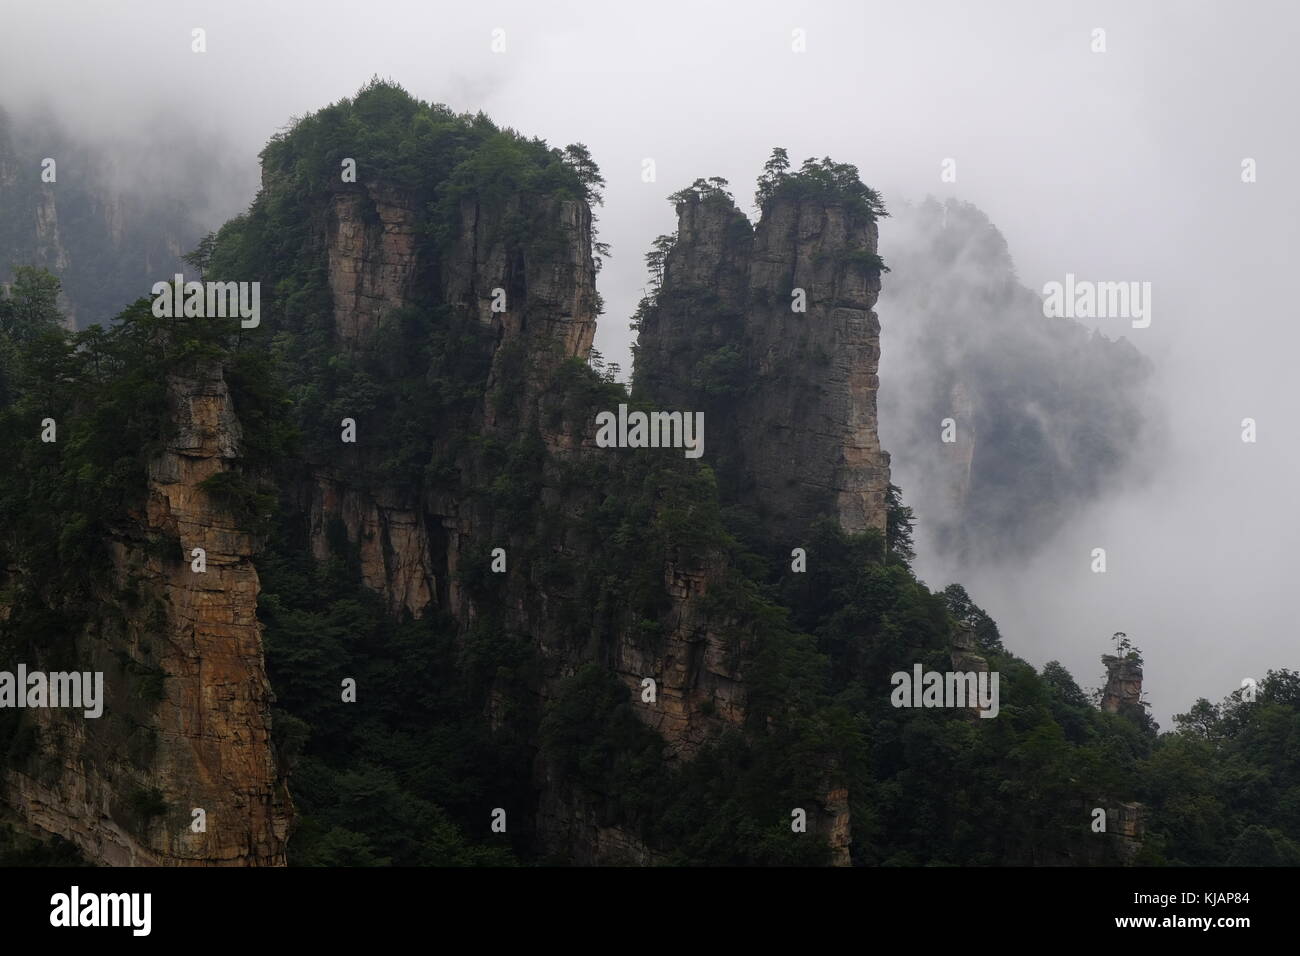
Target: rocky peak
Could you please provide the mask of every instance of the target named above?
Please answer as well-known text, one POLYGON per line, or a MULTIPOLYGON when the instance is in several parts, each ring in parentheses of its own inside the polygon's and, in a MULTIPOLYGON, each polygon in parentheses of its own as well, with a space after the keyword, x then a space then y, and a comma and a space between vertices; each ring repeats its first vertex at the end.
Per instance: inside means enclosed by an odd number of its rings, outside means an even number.
MULTIPOLYGON (((511 196, 502 209, 489 209, 475 198, 461 201, 459 234, 442 258, 440 283, 445 301, 493 330, 495 342, 489 377, 485 384, 489 391, 515 377, 527 398, 518 410, 525 422, 531 422, 543 390, 558 364, 573 357, 587 359, 594 336, 596 311, 595 268, 591 253, 591 211, 586 202, 549 197, 511 196), (528 223, 528 235, 544 239, 521 245, 512 233, 512 224, 528 223), (518 368, 511 361, 512 354, 528 356, 529 361, 518 368)), ((495 421, 495 407, 488 407, 489 425, 495 421)))
POLYGON ((732 202, 693 198, 677 204, 678 226, 675 245, 665 259, 664 284, 675 290, 693 290, 716 295, 724 301, 743 300, 748 282, 748 269, 753 247, 753 229, 748 219, 732 202))
POLYGON ((720 475, 724 493, 736 498, 743 490, 774 536, 797 540, 818 517, 832 514, 848 532, 885 528, 889 461, 877 438, 876 398, 880 323, 872 310, 880 289, 877 224, 869 217, 834 199, 776 197, 766 204, 762 218, 754 231, 733 203, 714 197, 680 203, 677 240, 666 258, 662 286, 643 319, 638 347, 635 386, 641 396, 673 408, 706 412, 706 459, 720 475))
POLYGON ((1107 713, 1143 713, 1141 701, 1143 673, 1141 662, 1129 656, 1104 655, 1102 659, 1107 669, 1107 679, 1102 698, 1102 710, 1107 713))
POLYGON ((82 721, 54 708, 28 711, 41 745, 26 764, 7 772, 2 795, 29 823, 70 840, 92 862, 108 865, 282 865, 293 809, 272 747, 269 711, 273 698, 265 669, 261 628, 256 612, 260 581, 253 563, 256 543, 229 509, 203 486, 205 479, 237 467, 241 430, 220 370, 168 381, 169 418, 177 425, 165 448, 150 463, 146 504, 110 541, 113 586, 100 595, 105 619, 120 618, 121 633, 108 633, 104 622, 91 622, 76 640, 79 669, 103 672, 107 705, 101 718, 82 721), (190 560, 195 547, 205 550, 206 571, 195 572, 190 560), (206 830, 193 831, 194 809, 204 810, 206 830))
MULTIPOLYGON (((429 308, 430 295, 446 309, 488 332, 478 344, 484 354, 463 355, 465 364, 484 368, 484 380, 473 384, 484 396, 481 408, 465 426, 476 433, 519 433, 537 422, 555 369, 566 359, 587 357, 594 335, 597 303, 591 245, 592 214, 586 202, 547 196, 511 195, 499 207, 469 196, 459 202, 456 231, 441 247, 420 240, 430 227, 427 211, 412 191, 378 182, 333 193, 324 212, 322 241, 333 305, 335 340, 340 351, 351 354, 369 350, 385 315, 402 308, 429 308)), ((330 552, 326 529, 338 518, 359 550, 363 580, 383 596, 391 610, 421 615, 437 604, 456 614, 464 606, 454 574, 476 522, 457 495, 365 482, 335 461, 322 461, 313 469, 315 484, 308 506, 313 552, 320 559, 330 552)), ((491 482, 474 456, 457 462, 465 481, 491 482)), ((542 437, 552 447, 573 447, 576 438, 547 434, 542 437)), ((361 446, 358 455, 382 458, 391 450, 361 446)), ((435 446, 447 423, 427 422, 435 446)), ((279 189, 279 177, 264 175, 265 189, 279 189)))

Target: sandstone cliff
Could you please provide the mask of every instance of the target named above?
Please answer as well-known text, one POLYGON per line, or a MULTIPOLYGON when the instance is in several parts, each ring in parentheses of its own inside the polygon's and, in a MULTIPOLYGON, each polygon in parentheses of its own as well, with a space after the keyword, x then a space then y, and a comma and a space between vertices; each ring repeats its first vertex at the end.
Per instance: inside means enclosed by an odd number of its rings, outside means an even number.
MULTIPOLYGON (((594 579, 562 580, 542 568, 597 563, 606 544, 588 523, 612 488, 575 479, 575 474, 613 467, 619 453, 593 447, 590 412, 576 418, 565 394, 565 363, 589 356, 597 308, 590 211, 585 201, 517 194, 495 203, 463 198, 444 242, 429 244, 419 196, 413 190, 364 179, 313 199, 311 253, 325 264, 335 348, 361 367, 384 369, 387 330, 408 310, 435 310, 443 323, 461 329, 456 388, 480 397, 422 431, 438 475, 376 477, 389 450, 364 440, 311 459, 291 497, 307 516, 310 551, 320 561, 337 551, 336 528, 358 557, 360 577, 396 615, 451 614, 467 634, 480 623, 529 642, 537 656, 538 675, 524 687, 502 684, 489 692, 488 713, 493 724, 525 694, 544 712, 568 679, 595 660, 627 688, 635 715, 663 738, 667 761, 688 760, 730 728, 744 729, 749 713, 746 673, 753 627, 716 604, 730 573, 723 553, 664 554, 656 571, 662 596, 649 620, 611 597, 591 593, 594 579), (484 491, 500 484, 507 463, 490 449, 528 456, 533 500, 506 515, 484 491), (465 591, 464 570, 497 546, 509 557, 511 572, 481 595, 465 591), (646 678, 655 681, 656 699, 639 699, 646 678)), ((876 437, 875 399, 879 325, 871 309, 879 289, 875 222, 834 201, 774 202, 755 233, 734 206, 682 203, 678 244, 668 259, 659 307, 643 325, 635 393, 665 408, 706 411, 706 459, 771 522, 774 533, 801 534, 824 515, 847 531, 884 530, 888 461, 876 437), (691 376, 721 351, 733 369, 708 369, 747 386, 720 401, 691 376), (801 289, 807 312, 790 312, 791 291, 801 289)), ((609 818, 609 798, 565 778, 542 753, 535 764, 536 830, 539 847, 588 862, 648 862, 659 852, 609 818)), ((811 831, 832 848, 835 863, 848 863, 849 795, 829 764, 809 814, 811 831)), ((266 190, 281 189, 277 176, 267 176, 266 190)))
MULTIPOLYGON (((0 561, 0 624, 19 617, 36 665, 105 670, 110 696, 102 722, 51 711, 1 719, 4 803, 33 829, 65 835, 96 863, 455 865, 535 860, 589 864, 1066 862, 1106 857, 1109 842, 1078 853, 1076 823, 1101 804, 1123 840, 1141 839, 1141 809, 1080 783, 1069 760, 1002 760, 1066 736, 1046 710, 992 727, 972 714, 899 715, 888 701, 888 674, 921 658, 981 671, 1004 664, 998 641, 976 640, 908 569, 906 547, 882 555, 867 531, 898 530, 888 460, 876 434, 880 204, 852 167, 816 160, 786 175, 776 152, 759 184, 763 217, 755 229, 719 188, 683 198, 658 289, 642 310, 634 394, 587 365, 597 314, 592 206, 599 177, 580 144, 560 151, 376 82, 269 143, 261 195, 216 241, 211 277, 262 282, 264 315, 257 331, 154 324, 146 306, 124 312, 116 352, 69 344, 74 386, 98 386, 114 412, 69 445, 131 435, 126 455, 102 448, 49 477, 65 451, 31 441, 45 397, 6 408, 0 447, 22 460, 0 503, 20 542, 0 561), (617 404, 706 413, 705 458, 685 460, 678 450, 598 447, 593 417, 617 404), (65 573, 90 538, 109 547, 92 614, 67 615, 62 599, 88 597, 65 573), (340 181, 337 159, 358 147, 360 181, 340 181), (807 569, 786 566, 790 547, 809 543, 815 559, 807 569), (82 510, 67 502, 103 483, 112 493, 82 510), (40 498, 39 521, 15 520, 23 495, 40 498), (120 358, 142 342, 163 347, 144 364, 120 358), (48 527, 72 543, 49 557, 40 539, 48 527), (289 790, 299 794, 302 820, 294 845, 289 790), (153 391, 120 384, 166 383, 166 413, 153 391), (509 811, 509 830, 485 826, 498 809, 509 811), (207 833, 189 829, 194 808, 206 811, 207 833), (206 549, 206 572, 190 568, 192 549, 206 549)), ((966 427, 949 463, 954 508, 975 494, 981 452, 996 435, 966 427)), ((958 375, 942 383, 938 403, 963 420, 981 415, 981 379, 958 375)), ((1070 732, 1120 725, 1064 695, 1070 732)), ((1019 665, 1006 671, 1005 695, 1049 693, 1019 665)), ((1116 675, 1113 709, 1137 698, 1130 673, 1116 675)), ((115 237, 130 217, 118 208, 104 213, 115 237)), ((967 600, 977 627, 993 623, 967 600)))
MULTIPOLYGON (((540 506, 571 514, 595 507, 596 502, 562 494, 566 461, 607 454, 591 447, 591 422, 564 418, 556 376, 567 359, 587 359, 595 329, 595 271, 591 253, 591 212, 581 201, 512 197, 503 208, 489 210, 471 199, 460 204, 457 235, 437 256, 415 241, 414 202, 399 190, 364 184, 358 192, 334 197, 317 240, 327 264, 337 342, 350 353, 370 349, 385 314, 416 305, 418 288, 434 287, 436 299, 461 319, 482 329, 477 354, 464 354, 462 362, 482 371, 474 387, 484 396, 456 428, 502 444, 535 436, 545 450, 539 481, 540 506), (507 233, 507 223, 523 218, 533 232, 555 238, 538 252, 507 233), (504 293, 505 310, 492 309, 499 290, 504 293)), ((375 484, 367 468, 386 449, 361 446, 353 456, 313 463, 303 498, 309 518, 312 552, 319 560, 330 554, 329 528, 339 524, 359 554, 361 577, 395 612, 421 616, 438 609, 453 614, 467 630, 485 610, 465 594, 458 573, 469 556, 499 545, 517 562, 531 539, 548 533, 535 527, 511 528, 473 492, 498 480, 497 470, 478 452, 453 445, 436 423, 429 423, 431 447, 452 462, 455 478, 447 484, 399 481, 375 484)), ((565 635, 574 622, 554 619, 556 605, 572 596, 531 578, 511 574, 504 599, 490 609, 504 629, 530 635, 545 661, 541 682, 531 689, 542 701, 595 652, 636 696, 647 675, 658 681, 658 702, 635 711, 664 737, 671 754, 689 755, 725 727, 743 720, 743 693, 734 646, 700 608, 726 568, 717 557, 702 565, 665 563, 661 574, 666 598, 661 639, 647 643, 627 631, 588 635, 597 646, 571 647, 565 635)), ((541 844, 588 862, 651 861, 656 854, 633 836, 600 822, 600 799, 564 782, 543 761, 538 766, 540 792, 537 827, 541 844)), ((587 552, 595 542, 549 541, 556 554, 587 552)))
POLYGON ((847 532, 885 529, 890 456, 879 447, 876 410, 880 325, 873 308, 881 287, 876 260, 878 229, 873 220, 831 200, 778 198, 769 204, 755 230, 729 200, 695 197, 678 204, 678 236, 665 261, 662 287, 642 322, 636 357, 635 390, 672 408, 705 410, 708 461, 719 471, 725 496, 746 499, 775 538, 797 545, 813 520, 830 516, 847 532))
MULTIPOLYGON (((587 368, 597 312, 591 205, 544 147, 534 154, 539 171, 500 156, 522 148, 499 133, 473 163, 456 151, 449 167, 376 169, 363 159, 359 182, 340 182, 308 134, 277 139, 264 154, 263 188, 251 211, 224 231, 212 267, 262 282, 264 315, 259 330, 221 342, 228 371, 249 354, 278 370, 258 387, 287 397, 260 410, 241 407, 218 360, 204 373, 170 379, 167 416, 174 432, 149 468, 146 505, 113 531, 115 585, 135 603, 120 612, 121 631, 78 643, 83 657, 107 657, 148 679, 132 682, 110 668, 110 687, 146 687, 150 700, 112 701, 109 736, 60 747, 52 726, 38 732, 41 758, 11 774, 10 802, 41 829, 65 834, 97 862, 283 863, 291 812, 285 774, 270 739, 272 701, 262 646, 258 521, 240 503, 248 479, 275 480, 283 519, 270 563, 344 566, 395 621, 448 621, 459 643, 456 661, 484 654, 483 687, 461 684, 492 732, 532 753, 532 798, 523 798, 534 850, 584 862, 651 862, 665 859, 642 810, 619 807, 624 796, 597 780, 609 767, 574 769, 543 726, 590 667, 625 688, 633 724, 670 773, 727 736, 764 735, 787 719, 768 676, 766 706, 753 688, 756 659, 811 651, 740 578, 717 514, 715 470, 731 503, 742 494, 777 535, 799 536, 824 515, 849 532, 884 528, 888 462, 875 436, 878 264, 874 221, 833 200, 775 200, 755 233, 736 209, 686 202, 657 313, 644 326, 636 398, 708 416, 704 462, 594 446, 594 401, 628 400, 621 388, 596 382, 587 368), (302 447, 276 444, 268 416, 291 415, 302 447), (242 463, 245 434, 257 436, 258 467, 242 463), (186 815, 201 806, 209 831, 193 835, 186 815), (192 548, 206 548, 207 572, 190 570, 192 548), (500 552, 509 573, 486 572, 486 555, 500 552), (94 754, 135 753, 130 768, 94 754), (339 438, 342 422, 355 422, 355 440, 339 438), (523 188, 529 174, 550 186, 523 188)), ((848 863, 850 796, 829 745, 808 752, 810 775, 789 796, 807 812, 812 843, 848 863)), ((439 121, 463 137, 467 128, 433 110, 418 129, 436 158, 439 121)), ((338 699, 333 672, 300 689, 299 702, 338 699)), ((70 723, 63 736, 99 733, 101 725, 70 723)), ((777 827, 787 807, 760 812, 777 827)))
POLYGON ((201 487, 203 480, 238 466, 241 430, 219 370, 201 377, 168 382, 168 406, 175 429, 165 448, 150 464, 146 507, 121 527, 110 544, 112 589, 100 595, 100 615, 75 640, 71 660, 28 661, 28 666, 105 672, 104 716, 86 720, 78 710, 26 710, 31 753, 6 773, 3 797, 32 827, 68 838, 90 861, 108 865, 282 865, 292 809, 270 742, 270 693, 256 611, 259 583, 253 560, 257 544, 229 509, 201 487), (195 547, 206 551, 206 573, 193 571, 190 556, 195 547), (206 832, 193 832, 194 809, 206 812, 206 832))
POLYGON ((1120 657, 1113 655, 1105 655, 1102 659, 1107 669, 1107 680, 1103 693, 1101 708, 1106 713, 1131 715, 1144 714, 1144 707, 1141 701, 1143 674, 1141 663, 1129 656, 1120 657))

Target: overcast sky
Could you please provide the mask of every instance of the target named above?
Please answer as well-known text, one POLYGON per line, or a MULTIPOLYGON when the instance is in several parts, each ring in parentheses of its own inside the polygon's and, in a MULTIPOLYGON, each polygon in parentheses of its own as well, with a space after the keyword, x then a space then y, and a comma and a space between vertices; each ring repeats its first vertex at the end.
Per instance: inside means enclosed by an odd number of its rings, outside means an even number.
MULTIPOLYGON (((1269 667, 1300 667, 1293 593, 1300 537, 1298 405, 1292 367, 1300 344, 1292 283, 1300 240, 1297 7, 1291 2, 1007 2, 565 3, 109 0, 8 0, 0 33, 0 105, 17 110, 43 105, 92 137, 147 137, 166 156, 170 137, 187 134, 247 164, 247 193, 231 196, 227 213, 245 207, 256 184, 256 152, 288 120, 351 94, 372 74, 393 78, 419 97, 489 114, 499 123, 559 144, 586 142, 608 180, 600 227, 614 254, 600 278, 608 309, 596 342, 608 358, 627 366, 628 321, 643 284, 642 255, 653 238, 675 226, 667 195, 699 176, 723 175, 745 208, 752 207, 753 182, 772 146, 853 163, 890 200, 956 196, 979 205, 1006 236, 1022 280, 1034 290, 1065 276, 1153 283, 1151 326, 1132 330, 1125 319, 1090 322, 1112 337, 1124 334, 1154 361, 1172 432, 1148 484, 1134 490, 1118 475, 1114 493, 1082 515, 1029 567, 950 568, 941 555, 920 554, 917 570, 936 588, 957 575, 1001 624, 1007 644, 1036 665, 1059 657, 1085 686, 1095 684, 1108 634, 1122 629, 1145 651, 1147 690, 1161 725, 1200 695, 1216 700, 1269 667), (1091 548, 1107 547, 1108 574, 1089 572, 1091 548), (1239 440, 1244 417, 1258 419, 1258 443, 1239 440), (206 29, 207 53, 190 52, 194 27, 206 29), (1245 157, 1258 161, 1258 182, 1240 181, 1245 157), (939 181, 944 158, 956 159, 957 182, 939 181), (645 157, 656 160, 657 182, 641 181, 645 157), (794 29, 806 30, 806 53, 791 51, 794 29), (506 52, 492 53, 492 30, 505 30, 506 52), (1105 53, 1092 52, 1096 28, 1105 30, 1105 53)), ((883 387, 890 387, 889 277, 880 304, 883 387)), ((880 253, 889 260, 889 224, 885 222, 880 253)))

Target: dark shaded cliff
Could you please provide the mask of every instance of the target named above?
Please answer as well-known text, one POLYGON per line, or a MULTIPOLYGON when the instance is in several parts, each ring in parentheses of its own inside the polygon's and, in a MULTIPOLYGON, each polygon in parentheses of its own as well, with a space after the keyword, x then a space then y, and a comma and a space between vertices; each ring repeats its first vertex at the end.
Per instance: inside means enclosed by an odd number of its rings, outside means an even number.
MULTIPOLYGON (((302 439, 301 457, 277 470, 285 520, 275 548, 284 564, 343 562, 391 615, 442 636, 462 663, 479 656, 455 694, 476 696, 500 751, 534 755, 501 770, 513 795, 512 844, 581 861, 649 860, 657 855, 609 805, 615 798, 577 780, 546 728, 548 715, 589 665, 638 694, 646 677, 657 682, 656 700, 627 712, 658 731, 667 754, 690 754, 747 718, 741 666, 756 626, 753 609, 708 606, 730 583, 720 531, 702 527, 694 542, 667 531, 676 504, 707 487, 708 476, 668 459, 638 468, 630 452, 594 448, 593 416, 627 396, 586 369, 596 313, 591 217, 583 187, 547 150, 521 144, 482 125, 469 135, 478 150, 387 181, 362 159, 357 184, 304 183, 294 167, 308 138, 330 126, 328 114, 267 149, 264 192, 248 216, 222 230, 213 266, 215 275, 256 274, 276 289, 302 282, 300 310, 292 297, 276 298, 264 319, 294 363, 285 373, 302 439), (289 220, 308 224, 296 249, 275 251, 289 220), (537 189, 497 189, 504 176, 532 179, 537 189), (344 418, 356 422, 356 443, 339 441, 344 418), (492 571, 494 549, 505 572, 492 571)), ((271 631, 271 664, 288 710, 311 716, 338 682, 309 685, 290 661, 302 648, 276 649, 276 633, 290 626, 278 591, 265 616, 271 631)), ((437 112, 427 149, 436 155, 441 137, 466 137, 461 119, 437 112)), ((380 109, 378 89, 358 109, 380 109)))
POLYGON ((799 196, 780 193, 769 199, 755 229, 725 193, 689 191, 677 204, 679 222, 675 240, 663 261, 662 279, 654 299, 643 308, 637 345, 634 391, 676 407, 704 410, 711 458, 725 502, 743 501, 774 540, 799 545, 813 521, 832 515, 846 532, 885 531, 889 460, 877 437, 876 396, 880 325, 873 308, 881 286, 875 216, 834 195, 799 196))
MULTIPOLYGON (((113 334, 85 338, 82 351, 64 357, 64 379, 22 380, 19 400, 5 409, 4 561, 0 566, 0 653, 8 671, 20 663, 34 671, 103 673, 102 715, 87 719, 79 709, 30 708, 0 712, 0 737, 6 744, 2 789, 5 801, 29 825, 67 840, 91 861, 112 865, 282 865, 293 812, 271 744, 271 696, 257 611, 260 580, 252 559, 260 544, 246 516, 212 489, 238 474, 246 447, 223 367, 197 355, 181 361, 167 354, 179 344, 153 322, 146 307, 136 309, 113 334), (59 428, 57 441, 31 440, 49 419, 59 428), (197 572, 190 560, 195 548, 205 551, 205 570, 197 572)), ((57 334, 20 343, 20 352, 55 348, 57 334)))

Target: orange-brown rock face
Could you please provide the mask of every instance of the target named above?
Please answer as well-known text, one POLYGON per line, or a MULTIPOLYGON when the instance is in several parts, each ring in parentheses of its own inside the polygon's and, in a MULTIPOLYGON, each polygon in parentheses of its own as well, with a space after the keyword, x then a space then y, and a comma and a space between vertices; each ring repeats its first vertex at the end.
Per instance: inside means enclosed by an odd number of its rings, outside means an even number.
POLYGON ((354 487, 345 479, 323 470, 316 474, 309 507, 313 555, 319 561, 330 555, 327 530, 331 520, 341 520, 351 541, 358 546, 362 578, 365 585, 383 596, 389 611, 396 614, 406 610, 419 617, 434 604, 438 582, 430 549, 429 532, 423 512, 397 491, 382 488, 372 489, 354 487))
POLYGON ((1145 837, 1146 809, 1143 804, 1135 802, 1120 802, 1113 808, 1106 809, 1109 832, 1113 834, 1117 855, 1124 863, 1131 863, 1140 851, 1145 837))
POLYGON ((402 191, 380 185, 369 185, 358 191, 341 192, 334 195, 328 219, 327 251, 329 284, 333 299, 335 324, 340 343, 347 349, 357 349, 373 334, 383 314, 405 304, 416 269, 416 238, 417 212, 414 201, 402 191))
POLYGON ((1127 657, 1121 658, 1111 655, 1104 655, 1102 659, 1107 668, 1107 682, 1103 692, 1102 709, 1105 713, 1138 714, 1145 712, 1141 701, 1143 673, 1140 663, 1127 657))
POLYGON ((830 863, 834 866, 851 866, 850 847, 852 840, 849 804, 849 790, 844 787, 832 786, 827 789, 823 801, 821 818, 816 821, 815 831, 822 835, 831 850, 830 863))
POLYGON ((31 825, 71 840, 91 861, 108 865, 282 865, 292 808, 270 744, 270 694, 256 609, 259 588, 252 537, 199 484, 212 474, 230 469, 239 455, 240 428, 219 372, 206 378, 168 383, 176 435, 151 465, 147 506, 136 528, 125 529, 111 546, 118 595, 132 595, 123 603, 106 594, 103 618, 78 640, 79 669, 105 672, 104 716, 88 720, 80 712, 52 709, 28 712, 36 721, 40 750, 24 770, 11 771, 5 783, 7 800, 31 825), (191 554, 196 547, 206 551, 206 573, 192 571, 191 554), (193 832, 196 808, 205 811, 206 832, 193 832), (163 549, 145 549, 146 536, 167 543, 163 549))

